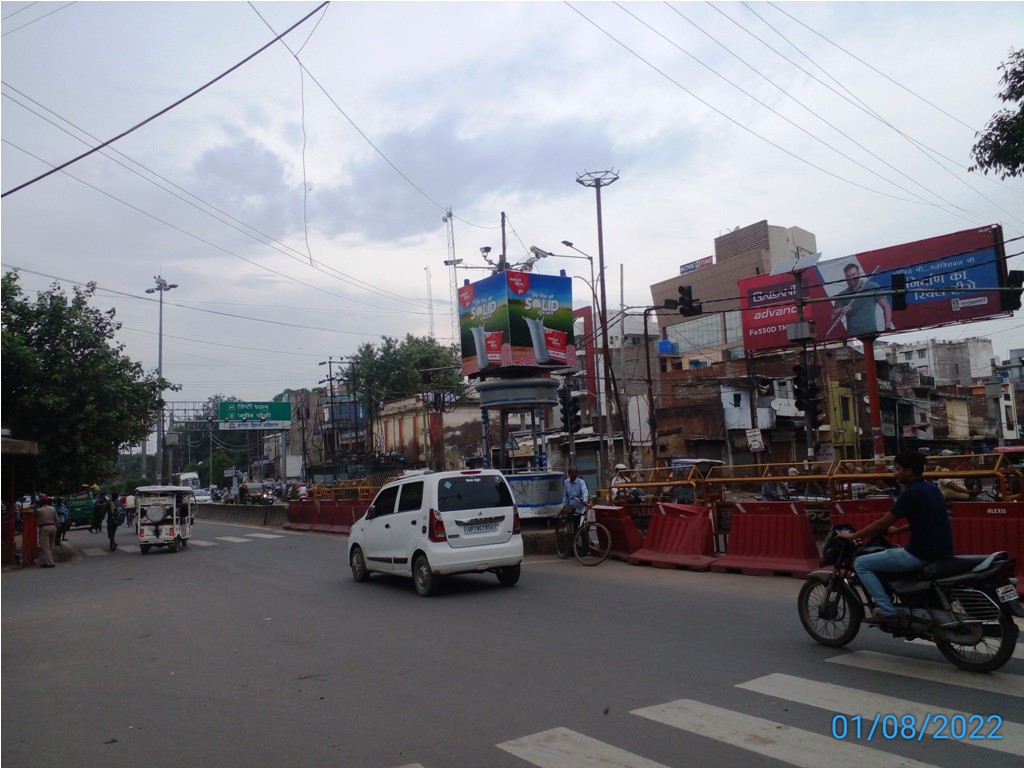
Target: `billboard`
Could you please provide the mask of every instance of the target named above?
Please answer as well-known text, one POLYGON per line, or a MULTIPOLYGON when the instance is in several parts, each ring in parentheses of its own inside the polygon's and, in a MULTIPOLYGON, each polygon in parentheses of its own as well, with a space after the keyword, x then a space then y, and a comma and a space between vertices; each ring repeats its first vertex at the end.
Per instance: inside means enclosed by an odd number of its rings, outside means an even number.
POLYGON ((460 333, 463 375, 472 376, 508 368, 558 369, 577 366, 577 359, 573 329, 572 278, 513 271, 502 271, 474 283, 467 283, 458 289, 460 333))
MULTIPOLYGON (((1006 285, 1006 269, 1001 226, 993 225, 821 262, 802 271, 804 320, 815 322, 818 343, 922 329, 1007 315, 1000 305, 1000 288, 1006 285), (895 311, 892 307, 892 276, 900 273, 906 277, 906 309, 895 311)), ((744 348, 752 352, 793 346, 787 335, 787 325, 797 322, 796 296, 793 272, 774 275, 759 275, 739 281, 744 348)))

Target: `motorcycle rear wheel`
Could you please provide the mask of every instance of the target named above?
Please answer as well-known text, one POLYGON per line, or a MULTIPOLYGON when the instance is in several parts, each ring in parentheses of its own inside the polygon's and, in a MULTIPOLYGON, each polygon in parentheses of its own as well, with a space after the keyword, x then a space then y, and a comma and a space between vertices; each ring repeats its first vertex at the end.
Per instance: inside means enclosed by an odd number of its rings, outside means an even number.
POLYGON ((1019 629, 1011 616, 1005 612, 1001 612, 998 623, 984 624, 982 638, 976 645, 951 642, 947 640, 936 638, 935 643, 942 655, 960 669, 972 672, 990 672, 1003 666, 1013 655, 1019 633, 1019 629))
POLYGON ((864 617, 863 607, 843 584, 836 588, 830 587, 830 579, 814 576, 807 579, 801 589, 798 598, 798 606, 801 623, 809 635, 820 644, 830 647, 841 647, 852 641, 857 634, 864 617))

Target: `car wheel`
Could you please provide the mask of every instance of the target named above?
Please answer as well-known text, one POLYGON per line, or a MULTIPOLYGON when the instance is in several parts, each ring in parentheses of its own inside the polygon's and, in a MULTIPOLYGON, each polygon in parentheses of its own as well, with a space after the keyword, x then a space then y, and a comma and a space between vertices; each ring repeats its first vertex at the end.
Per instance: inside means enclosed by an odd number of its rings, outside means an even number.
POLYGON ((350 554, 350 565, 353 577, 356 582, 362 583, 367 581, 369 577, 369 572, 366 566, 365 559, 360 547, 354 546, 350 554))
POLYGON ((518 581, 521 574, 521 565, 517 565, 508 567, 504 567, 497 569, 496 573, 499 583, 503 586, 514 586, 518 581))
POLYGON ((150 549, 150 545, 148 544, 141 544, 141 552, 144 556, 145 555, 149 554, 150 549))
POLYGON ((418 594, 425 597, 436 594, 439 586, 439 577, 434 574, 425 555, 419 553, 414 560, 412 574, 415 587, 418 594))

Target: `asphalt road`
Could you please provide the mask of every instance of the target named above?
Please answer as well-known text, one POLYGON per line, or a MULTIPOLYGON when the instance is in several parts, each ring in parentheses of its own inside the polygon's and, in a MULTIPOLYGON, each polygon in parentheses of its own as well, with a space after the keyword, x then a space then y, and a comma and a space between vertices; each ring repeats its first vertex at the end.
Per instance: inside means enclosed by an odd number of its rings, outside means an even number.
POLYGON ((953 669, 930 645, 894 641, 867 627, 845 650, 813 644, 800 627, 794 606, 800 580, 642 568, 611 561, 592 569, 550 556, 529 557, 517 587, 501 587, 493 575, 453 577, 436 598, 419 598, 407 580, 374 576, 366 585, 353 582, 347 568, 344 537, 200 522, 187 550, 141 555, 124 529, 117 553, 106 552, 106 538, 78 530, 69 534, 77 556, 57 568, 2 574, 3 762, 11 766, 292 766, 565 768, 602 765, 611 768, 864 765, 1019 766, 1024 760, 1024 651, 997 674, 973 675, 953 669), (992 719, 971 739, 887 737, 884 715, 938 715, 949 710, 1003 718, 998 732, 992 719), (876 713, 882 716, 870 742, 866 734, 876 713), (861 738, 854 738, 856 713, 864 717, 861 738), (832 735, 836 725, 849 729, 844 739, 832 735))

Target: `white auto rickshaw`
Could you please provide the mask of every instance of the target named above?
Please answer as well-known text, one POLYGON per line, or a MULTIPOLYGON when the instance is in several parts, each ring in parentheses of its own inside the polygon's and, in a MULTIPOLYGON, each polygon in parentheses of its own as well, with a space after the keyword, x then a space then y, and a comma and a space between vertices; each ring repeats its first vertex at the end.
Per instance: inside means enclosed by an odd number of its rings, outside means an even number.
POLYGON ((191 535, 191 528, 195 521, 197 505, 192 488, 184 486, 144 486, 137 489, 134 496, 134 504, 137 533, 142 554, 148 554, 151 547, 166 547, 175 552, 186 546, 191 535))

